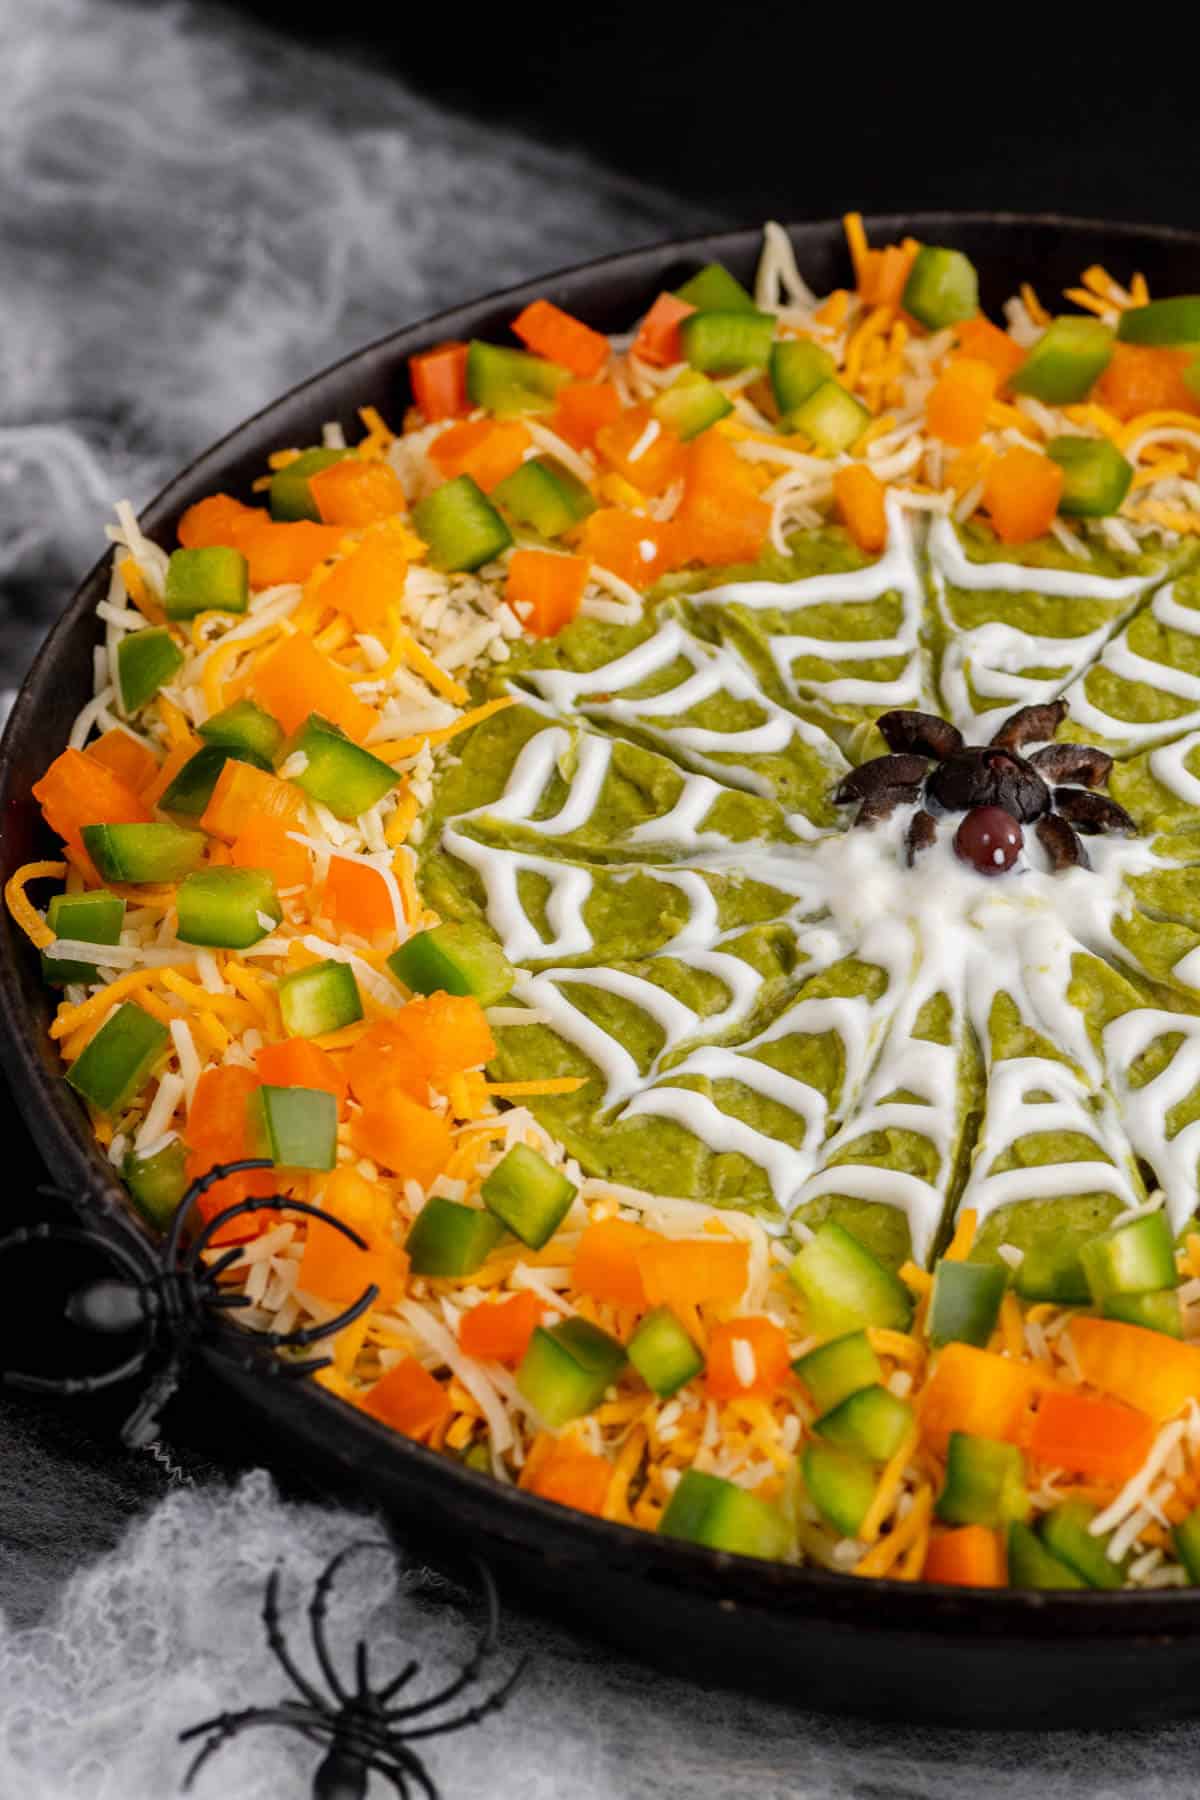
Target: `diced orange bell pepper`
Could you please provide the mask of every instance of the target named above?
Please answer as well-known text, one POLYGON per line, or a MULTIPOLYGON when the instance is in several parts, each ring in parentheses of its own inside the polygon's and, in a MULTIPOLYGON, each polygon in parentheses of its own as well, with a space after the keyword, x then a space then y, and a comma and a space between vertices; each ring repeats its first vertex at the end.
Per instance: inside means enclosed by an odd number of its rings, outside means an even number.
POLYGON ((603 427, 612 426, 621 415, 622 403, 615 386, 610 382, 587 383, 573 382, 565 385, 559 390, 555 412, 550 421, 550 429, 580 450, 594 447, 597 432, 603 427))
POLYGON ((995 396, 997 384, 996 372, 990 362, 963 355, 952 359, 937 380, 926 401, 926 422, 929 433, 952 447, 965 448, 978 442, 985 428, 989 409, 995 396))
POLYGON ((459 1344, 467 1354, 485 1361, 495 1361, 515 1368, 525 1354, 534 1329, 541 1323, 546 1302, 527 1290, 501 1302, 486 1300, 473 1308, 463 1316, 459 1332, 459 1344))
POLYGON ((326 575, 318 576, 320 602, 345 614, 359 632, 374 632, 386 620, 389 608, 402 606, 413 541, 404 527, 393 528, 385 527, 370 532, 356 549, 336 562, 326 575))
POLYGON ((96 883, 100 879, 83 847, 81 832, 84 825, 150 822, 152 815, 145 803, 109 768, 95 758, 69 747, 56 758, 32 790, 51 829, 65 842, 78 866, 96 883))
POLYGON ((1195 361, 1194 352, 1163 347, 1115 343, 1111 360, 1093 389, 1092 398, 1121 421, 1127 421, 1144 413, 1165 410, 1195 414, 1200 413, 1200 395, 1184 380, 1184 371, 1195 361))
POLYGON ((955 328, 958 345, 964 356, 988 363, 996 374, 998 388, 1006 385, 1025 361, 1027 353, 1008 333, 995 325, 981 313, 963 322, 955 328))
POLYGON ((429 1187, 450 1161, 454 1146, 451 1127, 443 1116, 420 1104, 398 1089, 392 1089, 377 1102, 365 1106, 351 1123, 351 1138, 358 1151, 402 1179, 413 1179, 423 1188, 429 1187))
POLYGON ((594 378, 609 359, 610 351, 609 339, 547 300, 539 299, 527 305, 512 323, 513 333, 535 354, 557 364, 584 379, 594 378))
POLYGON ((1006 1585, 1007 1578, 1004 1548, 999 1533, 979 1525, 971 1525, 935 1534, 929 1542, 922 1574, 924 1581, 974 1587, 998 1588, 1006 1585))
POLYGON ((128 732, 117 727, 106 732, 97 740, 87 746, 84 753, 110 770, 133 793, 140 794, 154 778, 158 771, 158 760, 151 750, 128 732))
POLYGON ((724 1400, 754 1396, 771 1396, 784 1384, 791 1372, 787 1334, 774 1320, 764 1316, 749 1316, 719 1324, 710 1333, 705 1376, 706 1389, 715 1398, 724 1400), (748 1361, 753 1362, 753 1376, 747 1383, 742 1377, 749 1370, 742 1365, 748 1361), (749 1359, 745 1350, 738 1346, 748 1346, 749 1359))
POLYGON ((1111 1399, 1053 1390, 1041 1395, 1028 1440, 1029 1455, 1043 1465, 1123 1485, 1145 1462, 1155 1438, 1155 1424, 1145 1412, 1111 1399))
POLYGON ((1083 1379, 1093 1387, 1147 1413, 1158 1425, 1172 1418, 1193 1398, 1200 1400, 1200 1347, 1172 1339, 1164 1334, 1125 1323, 1080 1315, 1072 1320, 1069 1331, 1083 1379))
POLYGON ((596 1516, 602 1516, 613 1470, 609 1460, 573 1442, 557 1442, 539 1465, 529 1484, 529 1490, 542 1497, 596 1516))
POLYGON ((712 564, 754 561, 759 555, 771 521, 771 507, 757 496, 750 471, 727 439, 709 430, 687 445, 683 497, 674 519, 680 536, 680 558, 712 564))
POLYGON ((617 1219, 590 1223, 581 1234, 573 1268, 573 1281, 576 1288, 596 1299, 613 1304, 641 1308, 647 1305, 646 1291, 639 1264, 639 1254, 655 1240, 656 1234, 637 1224, 617 1219))
POLYGON ((245 820, 231 844, 230 861, 235 866, 263 869, 272 875, 278 890, 307 886, 311 879, 311 857, 305 848, 291 839, 288 834, 289 820, 255 816, 245 820))
POLYGON ((300 791, 287 782, 249 764, 230 758, 223 766, 200 822, 201 828, 231 843, 237 841, 254 818, 258 824, 272 820, 287 829, 297 829, 303 800, 300 791))
POLYGON ((595 435, 595 449, 607 463, 641 492, 649 496, 661 494, 681 472, 684 458, 684 447, 676 432, 656 419, 648 406, 640 405, 626 410, 611 424, 600 428, 595 435))
MULTIPOLYGON (((378 1287, 380 1304, 392 1305, 403 1290, 408 1268, 408 1256, 398 1247, 361 1249, 334 1226, 310 1218, 296 1284, 306 1292, 328 1301, 344 1305, 354 1301, 370 1284, 378 1287)), ((347 1220, 352 1229, 359 1229, 353 1222, 347 1220)))
POLYGON ((350 529, 362 529, 394 516, 405 509, 405 496, 399 477, 389 463, 377 458, 347 457, 309 476, 309 488, 324 524, 350 529))
POLYGON ((1028 542, 1048 532, 1056 517, 1064 480, 1063 470, 1046 456, 1029 448, 1018 446, 1007 451, 990 464, 984 476, 983 504, 1000 541, 1008 543, 1028 542))
POLYGON ((291 1038, 280 1042, 265 1044, 255 1054, 255 1067, 259 1081, 265 1085, 323 1090, 331 1094, 337 1102, 339 1117, 345 1117, 348 1088, 346 1081, 330 1054, 308 1039, 291 1038))
POLYGON ((360 1403, 363 1410, 404 1435, 419 1440, 432 1436, 451 1416, 453 1408, 445 1386, 427 1372, 415 1358, 408 1356, 398 1363, 379 1380, 360 1403))
POLYGON ((341 1165, 330 1174, 321 1200, 325 1210, 336 1215, 366 1238, 373 1247, 393 1248, 393 1204, 386 1191, 379 1185, 369 1181, 350 1165, 341 1165))
POLYGON ((306 581, 318 565, 337 552, 344 538, 343 528, 305 520, 282 522, 267 520, 244 533, 239 544, 248 561, 250 586, 257 590, 306 581))
POLYGON ((471 410, 466 385, 466 368, 468 347, 465 342, 450 340, 409 358, 409 370, 414 402, 428 422, 461 417, 471 410))
MULTIPOLYGON (((214 1166, 253 1157, 256 1152, 250 1141, 246 1102, 261 1084, 256 1073, 238 1065, 228 1064, 206 1069, 198 1080, 188 1116, 186 1134, 188 1149, 186 1172, 189 1181, 196 1181, 214 1166)), ((268 1197, 279 1191, 279 1178, 272 1170, 242 1172, 216 1182, 197 1202, 197 1213, 206 1220, 224 1208, 251 1197, 268 1197)), ((278 1223, 278 1217, 264 1211, 233 1221, 218 1240, 227 1243, 249 1239, 278 1223)))
POLYGON ((334 723, 361 745, 378 721, 377 713, 356 697, 345 674, 301 632, 284 637, 262 654, 251 670, 250 687, 258 701, 277 718, 287 734, 296 731, 313 712, 334 723))
POLYGON ((749 1279, 749 1247, 745 1240, 710 1236, 700 1239, 669 1239, 658 1235, 638 1254, 638 1266, 649 1305, 667 1304, 677 1310, 707 1303, 733 1304, 741 1299, 749 1279))
POLYGON ((227 494, 219 493, 208 497, 186 510, 178 525, 177 534, 180 545, 188 549, 218 545, 241 548, 244 538, 269 520, 265 509, 248 506, 227 494))
POLYGON ((632 346, 632 353, 642 361, 658 367, 667 367, 679 361, 682 354, 679 337, 679 325, 697 309, 668 292, 662 292, 642 319, 632 346))
POLYGON ((899 307, 919 246, 912 242, 906 245, 889 245, 868 251, 858 285, 862 301, 869 306, 889 305, 899 307))
POLYGON ((678 533, 670 522, 664 523, 616 508, 602 508, 591 514, 583 524, 580 545, 590 560, 640 591, 650 587, 665 573, 678 565, 678 533))
POLYGON ((471 476, 485 492, 489 492, 519 467, 532 443, 529 431, 519 420, 470 420, 450 427, 435 438, 427 453, 442 475, 449 480, 464 474, 471 476))
POLYGON ((869 554, 879 554, 887 542, 886 488, 864 463, 850 463, 836 470, 833 479, 834 500, 843 523, 860 549, 869 554))
POLYGON ((527 630, 538 637, 555 636, 575 615, 588 582, 589 564, 585 557, 535 550, 516 550, 510 559, 504 596, 527 630))
POLYGON ((392 903, 386 884, 378 871, 363 864, 335 856, 330 859, 328 874, 323 892, 323 912, 335 925, 369 940, 377 936, 395 934, 396 926, 392 903))
POLYGON ((363 1105, 382 1104, 393 1091, 399 1090, 424 1103, 430 1086, 442 1092, 450 1076, 484 1064, 495 1055, 495 1043, 483 1009, 474 998, 440 993, 412 1000, 375 1022, 348 1053, 346 1067, 352 1092, 363 1105))
POLYGON ((952 1431, 1016 1443, 1023 1441, 1027 1415, 1038 1380, 1031 1368, 998 1354, 954 1341, 939 1351, 934 1369, 917 1403, 922 1437, 937 1454, 944 1455, 952 1431))

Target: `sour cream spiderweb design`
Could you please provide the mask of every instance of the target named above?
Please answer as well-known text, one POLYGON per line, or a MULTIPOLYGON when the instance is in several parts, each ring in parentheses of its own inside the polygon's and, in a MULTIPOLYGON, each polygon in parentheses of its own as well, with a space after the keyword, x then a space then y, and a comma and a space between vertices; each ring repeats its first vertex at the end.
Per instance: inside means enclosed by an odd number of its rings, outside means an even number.
POLYGON ((980 1248, 1029 1243, 1061 1219, 1091 1230, 1163 1193, 1175 1229, 1194 1211, 1200 1104, 1200 729, 1200 679, 1172 663, 1163 630, 1186 632, 1200 616, 1200 586, 1176 554, 1075 558, 1053 545, 1005 556, 986 537, 908 514, 893 495, 885 553, 858 559, 830 532, 799 540, 779 579, 681 584, 629 626, 582 621, 498 678, 520 703, 487 723, 442 777, 425 856, 424 879, 442 912, 485 916, 520 973, 515 994, 528 1019, 497 1030, 506 1073, 585 1075, 579 1093, 535 1102, 535 1111, 589 1171, 630 1185, 753 1208, 781 1232, 839 1216, 884 1254, 929 1261, 963 1206, 977 1211, 980 1248), (1132 667, 1141 685, 1136 705, 1119 683, 1132 667))

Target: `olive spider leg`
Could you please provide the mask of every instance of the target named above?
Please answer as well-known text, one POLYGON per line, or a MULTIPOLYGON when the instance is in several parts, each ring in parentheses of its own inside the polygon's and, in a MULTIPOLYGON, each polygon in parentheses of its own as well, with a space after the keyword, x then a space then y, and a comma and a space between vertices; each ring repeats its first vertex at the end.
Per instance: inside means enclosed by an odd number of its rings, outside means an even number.
MULTIPOLYGON (((499 1629, 499 1602, 496 1587, 490 1572, 482 1563, 477 1563, 486 1605, 486 1616, 472 1652, 457 1678, 436 1694, 404 1707, 389 1709, 387 1716, 389 1723, 417 1717, 449 1702, 476 1679, 485 1661, 495 1651, 499 1629)), ((377 1698, 384 1704, 402 1683, 399 1677, 382 1691, 377 1698)), ((408 1670, 401 1673, 407 1679, 408 1670)))
POLYGON ((281 1625, 279 1614, 279 1591, 280 1573, 277 1567, 269 1577, 265 1594, 262 1616, 269 1648, 295 1688, 308 1704, 320 1711, 326 1710, 327 1702, 299 1669, 293 1658, 281 1625))

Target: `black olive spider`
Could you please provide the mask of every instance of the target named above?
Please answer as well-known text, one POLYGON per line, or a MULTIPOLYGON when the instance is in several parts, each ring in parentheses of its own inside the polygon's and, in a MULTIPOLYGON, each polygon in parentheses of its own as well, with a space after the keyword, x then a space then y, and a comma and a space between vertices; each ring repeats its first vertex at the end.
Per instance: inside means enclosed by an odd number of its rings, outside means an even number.
POLYGON ((97 1333, 120 1335, 140 1329, 142 1342, 127 1359, 97 1375, 59 1377, 4 1371, 5 1384, 37 1393, 91 1395, 140 1373, 160 1350, 165 1357, 144 1395, 122 1428, 122 1441, 131 1448, 144 1448, 153 1438, 158 1415, 179 1384, 187 1356, 199 1339, 229 1358, 273 1375, 297 1378, 329 1364, 327 1356, 294 1361, 258 1355, 260 1348, 303 1347, 334 1334, 360 1316, 378 1297, 378 1288, 369 1285, 354 1303, 326 1322, 287 1332, 219 1333, 212 1329, 216 1316, 251 1305, 247 1295, 220 1288, 220 1279, 242 1253, 239 1244, 206 1265, 201 1260, 218 1233, 238 1217, 264 1211, 298 1213, 322 1219, 364 1250, 368 1247, 358 1233, 335 1216, 305 1202, 277 1196, 246 1199, 226 1207, 209 1218, 184 1249, 184 1228, 196 1202, 217 1182, 233 1174, 274 1167, 267 1159, 247 1159, 213 1166, 184 1192, 162 1245, 154 1246, 128 1225, 117 1203, 106 1194, 99 1197, 100 1209, 123 1227, 124 1241, 87 1227, 62 1227, 45 1223, 22 1228, 0 1240, 0 1253, 39 1242, 66 1242, 98 1249, 118 1271, 114 1276, 94 1280, 71 1296, 65 1309, 70 1322, 97 1333))
POLYGON ((390 1702, 417 1674, 421 1665, 412 1659, 379 1689, 371 1686, 367 1643, 361 1638, 356 1645, 354 1688, 345 1687, 332 1660, 325 1627, 329 1595, 340 1567, 357 1550, 392 1547, 384 1542, 363 1541, 347 1546, 327 1563, 314 1588, 308 1614, 313 1649, 330 1697, 326 1697, 297 1667, 279 1621, 279 1570, 268 1579, 262 1615, 268 1646, 300 1698, 284 1697, 275 1706, 250 1708, 205 1720, 180 1734, 180 1740, 206 1739, 187 1771, 183 1787, 190 1788, 207 1760, 240 1732, 253 1727, 275 1725, 291 1728, 327 1751, 313 1778, 312 1800, 364 1800, 372 1772, 381 1776, 405 1800, 417 1789, 429 1800, 438 1800, 438 1790, 412 1747, 412 1743, 473 1726, 504 1706, 526 1667, 522 1658, 507 1679, 484 1700, 440 1721, 429 1715, 445 1707, 479 1679, 482 1666, 496 1648, 500 1611, 494 1582, 485 1566, 478 1564, 486 1605, 486 1618, 471 1653, 454 1680, 421 1700, 397 1706, 390 1702))

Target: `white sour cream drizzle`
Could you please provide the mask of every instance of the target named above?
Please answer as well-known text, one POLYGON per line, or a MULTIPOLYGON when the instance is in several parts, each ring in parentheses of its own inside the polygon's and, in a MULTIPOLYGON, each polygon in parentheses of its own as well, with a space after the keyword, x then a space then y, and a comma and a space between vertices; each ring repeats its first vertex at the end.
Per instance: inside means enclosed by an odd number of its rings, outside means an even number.
MULTIPOLYGON (((1163 742, 1200 724, 1200 675, 1143 656, 1131 649, 1129 625, 1106 646, 1097 666, 1124 681, 1186 701, 1188 709, 1172 718, 1155 721, 1134 721, 1110 714, 1089 697, 1089 671, 1080 676, 1066 692, 1075 722, 1087 732, 1128 751, 1163 742)), ((1176 599, 1177 583, 1163 587, 1150 603, 1149 613, 1162 628, 1195 638, 1200 637, 1200 609, 1183 605, 1176 599)))

